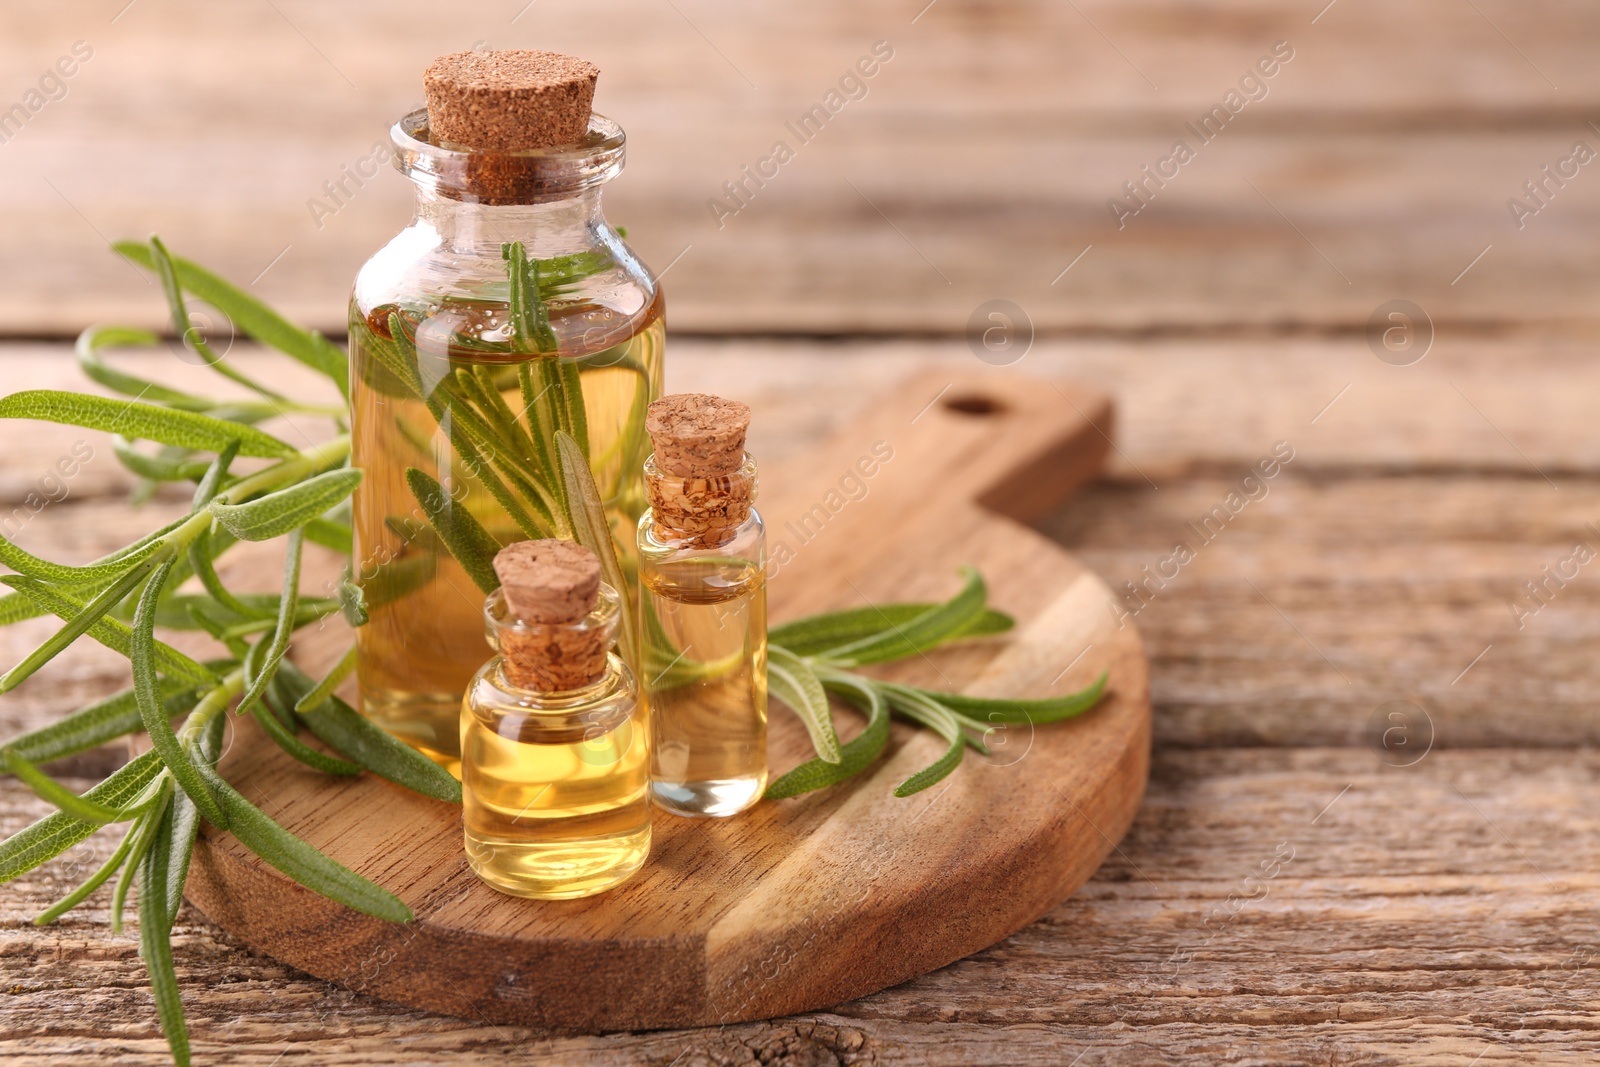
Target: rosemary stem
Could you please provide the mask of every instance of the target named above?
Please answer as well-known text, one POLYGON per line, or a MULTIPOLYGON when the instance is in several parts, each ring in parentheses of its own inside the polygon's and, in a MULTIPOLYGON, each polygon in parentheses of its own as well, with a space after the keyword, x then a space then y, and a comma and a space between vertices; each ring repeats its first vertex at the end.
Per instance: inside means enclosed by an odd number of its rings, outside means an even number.
POLYGON ((177 739, 188 750, 197 744, 206 726, 228 707, 230 703, 242 693, 244 686, 244 670, 242 665, 230 672, 198 702, 186 719, 177 739))

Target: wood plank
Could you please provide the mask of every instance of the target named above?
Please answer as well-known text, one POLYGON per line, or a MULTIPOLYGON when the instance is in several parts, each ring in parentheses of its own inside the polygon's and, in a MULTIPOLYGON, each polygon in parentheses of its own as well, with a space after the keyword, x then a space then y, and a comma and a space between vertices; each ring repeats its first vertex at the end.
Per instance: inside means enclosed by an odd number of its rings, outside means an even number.
MULTIPOLYGON (((516 1051, 563 1063, 925 1062, 940 1065, 993 1063, 997 1048, 1018 1064, 1203 1064, 1248 1048, 1259 1062, 1441 1064, 1575 1060, 1595 1054, 1597 982, 1592 964, 1595 835, 1584 832, 1600 805, 1593 752, 1440 751, 1408 769, 1387 768, 1361 750, 1237 750, 1159 753, 1145 805, 1128 839, 1084 891, 1038 924, 968 960, 828 1013, 702 1030, 569 1038, 403 1010, 328 986, 249 951, 185 909, 176 935, 178 965, 199 1057, 210 1063, 263 1067, 277 1058, 340 1065, 408 1058, 486 1065, 516 1051)), ((29 917, 71 885, 64 858, 12 884, 0 901, 0 960, 7 997, 0 1004, 0 1050, 27 1067, 88 1057, 107 1064, 149 1063, 161 1053, 131 936, 111 937, 103 896, 60 925, 36 931, 29 917)), ((10 780, 0 783, 0 830, 13 830, 44 807, 10 780)))
POLYGON ((457 5, 444 35, 415 33, 438 16, 424 4, 138 5, 119 18, 113 0, 82 0, 16 16, 1 50, 9 70, 43 72, 78 38, 96 49, 61 100, 46 106, 7 144, 0 182, 17 255, 0 262, 0 308, 7 333, 64 334, 106 316, 159 325, 164 315, 152 289, 103 249, 107 239, 159 231, 176 247, 257 288, 309 323, 338 331, 355 268, 405 221, 411 200, 404 181, 386 170, 321 219, 307 206, 416 102, 419 71, 439 48, 548 45, 586 53, 604 67, 600 104, 632 132, 632 161, 609 206, 657 270, 674 264, 667 289, 674 328, 701 331, 961 331, 978 303, 1001 295, 1028 306, 1040 329, 1137 331, 1193 323, 1219 328, 1266 323, 1289 329, 1360 326, 1383 300, 1409 295, 1443 321, 1594 321, 1584 239, 1600 212, 1600 185, 1581 172, 1520 230, 1505 203, 1581 139, 1600 145, 1586 123, 1600 105, 1600 78, 1585 58, 1600 31, 1582 5, 1562 0, 1520 6, 1416 3, 1402 13, 1346 1, 1319 17, 1238 0, 1197 13, 1159 3, 943 0, 920 16, 901 0, 815 4, 788 11, 618 0, 600 6, 547 0, 520 17, 487 0, 457 5), (1105 203, 1155 161, 1279 39, 1296 55, 1198 158, 1119 231, 1105 203), (896 55, 814 141, 801 145, 785 128, 881 38, 896 55), (798 157, 721 228, 706 202, 785 137, 798 157), (1495 247, 1457 284, 1450 283, 1489 244, 1495 247), (1094 249, 1065 277, 1059 274, 1087 245, 1094 249))

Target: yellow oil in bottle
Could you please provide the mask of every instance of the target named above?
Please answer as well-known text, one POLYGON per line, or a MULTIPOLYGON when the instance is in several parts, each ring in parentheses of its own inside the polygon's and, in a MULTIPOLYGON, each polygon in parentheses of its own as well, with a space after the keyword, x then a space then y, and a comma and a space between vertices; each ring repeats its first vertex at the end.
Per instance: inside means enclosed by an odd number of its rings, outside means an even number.
POLYGON ((645 670, 652 738, 652 795, 657 805, 676 814, 718 816, 745 810, 758 800, 767 782, 766 739, 767 726, 766 621, 763 568, 752 560, 711 556, 657 562, 646 555, 641 564, 645 670))
POLYGON ((485 667, 466 693, 461 721, 465 846, 469 864, 481 878, 507 894, 540 899, 570 899, 605 891, 634 874, 645 862, 651 842, 646 726, 637 715, 633 684, 618 681, 624 670, 612 656, 613 667, 597 685, 565 694, 530 694, 507 686, 497 658, 485 667))
MULTIPOLYGON (((462 691, 484 660, 481 619, 482 594, 433 533, 406 478, 409 467, 429 475, 501 544, 528 536, 458 454, 428 403, 405 396, 372 351, 389 337, 388 308, 365 315, 352 306, 351 326, 353 463, 366 473, 353 501, 354 568, 365 595, 369 621, 357 631, 362 712, 379 725, 460 775, 459 725, 462 691)), ((560 350, 554 358, 571 361, 578 369, 593 470, 627 575, 634 574, 635 524, 644 507, 637 475, 649 442, 643 427, 645 407, 659 393, 665 329, 659 299, 623 342, 592 352, 560 350)), ((505 354, 505 304, 463 301, 436 307, 415 323, 422 386, 435 392, 446 375, 482 375, 523 428, 530 425, 516 366, 530 357, 505 354)), ((603 336, 610 325, 602 323, 589 335, 564 322, 562 336, 603 336)))

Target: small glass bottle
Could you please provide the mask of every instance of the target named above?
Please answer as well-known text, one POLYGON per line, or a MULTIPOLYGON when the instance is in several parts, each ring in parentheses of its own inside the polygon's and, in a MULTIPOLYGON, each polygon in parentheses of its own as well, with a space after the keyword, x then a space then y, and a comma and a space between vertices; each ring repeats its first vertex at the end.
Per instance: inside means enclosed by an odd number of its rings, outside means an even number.
POLYGON ((354 575, 364 592, 369 621, 357 630, 361 709, 369 719, 458 774, 457 722, 462 692, 483 658, 477 632, 481 593, 435 532, 423 503, 432 482, 444 510, 465 512, 500 543, 558 535, 546 500, 559 493, 558 465, 549 446, 558 427, 584 442, 615 540, 631 578, 635 524, 644 507, 639 479, 647 443, 642 424, 646 405, 660 393, 665 334, 661 288, 602 212, 602 188, 624 168, 625 132, 614 122, 590 110, 583 64, 544 53, 480 52, 441 57, 424 78, 429 108, 406 115, 391 130, 395 166, 417 189, 416 217, 360 269, 350 304, 352 462, 366 474, 353 499, 354 575), (575 80, 570 94, 519 92, 519 78, 540 75, 540 62, 575 80), (519 246, 536 300, 512 286, 510 253, 519 246))
POLYGON ((567 899, 597 894, 624 881, 642 867, 651 845, 647 733, 632 672, 611 650, 621 614, 619 594, 600 580, 600 566, 593 554, 570 541, 524 541, 505 547, 494 560, 502 585, 483 606, 489 641, 498 654, 477 672, 463 698, 460 732, 465 849, 470 867, 486 882, 506 894, 539 899, 567 899))
POLYGON ((699 394, 676 394, 652 403, 645 422, 655 450, 643 467, 648 508, 638 523, 643 668, 651 728, 651 794, 657 807, 684 816, 729 816, 758 802, 767 782, 766 738, 767 718, 765 545, 763 521, 752 506, 757 488, 756 465, 743 448, 751 411, 745 404, 699 394))

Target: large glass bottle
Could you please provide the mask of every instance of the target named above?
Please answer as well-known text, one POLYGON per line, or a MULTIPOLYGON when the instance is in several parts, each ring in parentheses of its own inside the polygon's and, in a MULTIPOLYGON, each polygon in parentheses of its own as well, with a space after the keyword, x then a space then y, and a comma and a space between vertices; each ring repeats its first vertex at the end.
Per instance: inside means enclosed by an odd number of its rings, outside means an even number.
POLYGON ((362 709, 369 718, 459 774, 458 720, 463 690, 483 660, 477 622, 484 592, 447 548, 450 536, 476 538, 480 527, 495 543, 562 535, 555 431, 567 431, 584 446, 630 583, 634 581, 634 528, 643 508, 639 474, 648 443, 643 423, 647 406, 660 392, 664 338, 663 305, 657 282, 601 214, 601 187, 623 168, 624 134, 614 122, 595 114, 581 144, 523 151, 475 150, 431 141, 425 109, 395 124, 396 167, 417 186, 415 219, 364 265, 357 278, 350 308, 353 462, 366 472, 354 499, 354 567, 369 619, 357 632, 362 709))

